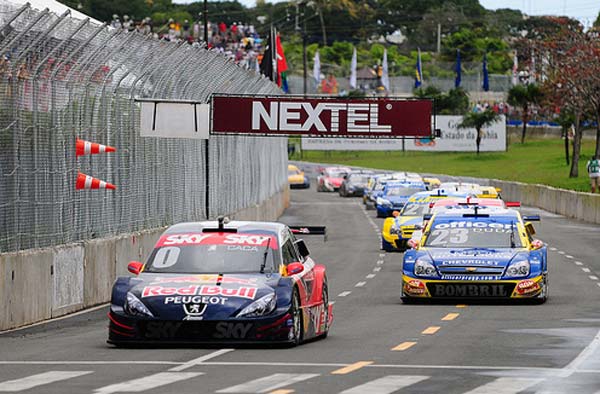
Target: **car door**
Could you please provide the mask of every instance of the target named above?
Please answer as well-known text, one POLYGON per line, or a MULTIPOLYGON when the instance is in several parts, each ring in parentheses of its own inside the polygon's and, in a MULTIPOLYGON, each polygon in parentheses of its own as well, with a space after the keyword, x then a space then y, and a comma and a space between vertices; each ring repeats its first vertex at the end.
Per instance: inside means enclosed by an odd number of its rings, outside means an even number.
POLYGON ((304 270, 297 277, 299 280, 299 288, 303 306, 307 304, 311 298, 314 285, 314 274, 313 270, 314 264, 311 259, 305 259, 301 257, 294 243, 295 239, 291 232, 286 239, 282 247, 282 253, 284 264, 286 265, 292 262, 302 262, 304 266, 304 270))

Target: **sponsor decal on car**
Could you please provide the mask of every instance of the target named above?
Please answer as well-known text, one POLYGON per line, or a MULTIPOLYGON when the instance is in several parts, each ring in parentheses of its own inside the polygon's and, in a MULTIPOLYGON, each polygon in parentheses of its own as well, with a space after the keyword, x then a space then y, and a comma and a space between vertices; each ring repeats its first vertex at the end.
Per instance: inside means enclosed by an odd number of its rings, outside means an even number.
POLYGON ((199 302, 193 303, 184 303, 183 308, 186 315, 183 320, 203 320, 203 315, 208 305, 204 303, 199 302))
POLYGON ((503 284, 462 284, 444 283, 445 284, 435 283, 431 285, 430 289, 435 297, 509 297, 511 294, 507 285, 503 284))
POLYGON ((513 227, 513 223, 492 223, 486 222, 464 221, 454 221, 450 223, 435 223, 433 227, 437 229, 456 228, 486 228, 512 231, 513 227))
POLYGON ((202 285, 192 285, 184 287, 166 287, 155 285, 157 286, 145 286, 142 292, 142 297, 163 296, 191 296, 195 295, 206 296, 226 296, 253 299, 255 298, 258 288, 242 286, 237 288, 224 288, 220 286, 202 285))
POLYGON ((227 302, 228 298, 227 297, 211 296, 169 296, 164 298, 164 304, 177 304, 200 303, 214 305, 223 305, 227 302))
POLYGON ((444 260, 440 261, 439 265, 442 266, 499 266, 500 262, 496 260, 480 259, 457 259, 455 260, 444 260))
POLYGON ((213 335, 214 338, 219 339, 245 339, 249 332, 252 327, 252 323, 243 323, 223 322, 219 322, 215 327, 215 331, 216 331, 213 335))
POLYGON ((214 275, 193 275, 187 276, 167 277, 159 277, 152 280, 152 284, 171 283, 214 283, 219 282, 223 284, 240 284, 245 285, 256 286, 257 278, 241 278, 230 276, 224 276, 214 275))
POLYGON ((476 281, 485 281, 500 280, 501 276, 494 275, 490 276, 484 276, 486 275, 481 276, 471 275, 442 275, 441 279, 444 280, 453 280, 476 281))
POLYGON ((231 245, 257 247, 266 247, 268 244, 271 249, 277 249, 277 240, 275 236, 250 234, 205 233, 187 233, 185 234, 174 234, 162 236, 158 241, 155 247, 172 246, 208 245, 231 245))

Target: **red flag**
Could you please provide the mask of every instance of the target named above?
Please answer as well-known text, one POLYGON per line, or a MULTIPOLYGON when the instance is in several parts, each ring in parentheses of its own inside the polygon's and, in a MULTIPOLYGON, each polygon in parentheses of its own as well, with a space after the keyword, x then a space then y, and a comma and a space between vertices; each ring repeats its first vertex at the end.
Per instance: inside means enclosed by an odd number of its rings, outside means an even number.
POLYGON ((276 43, 277 65, 277 71, 278 75, 277 82, 278 80, 278 85, 281 86, 282 81, 281 74, 287 71, 288 69, 287 63, 285 57, 279 34, 277 34, 276 39, 276 43))

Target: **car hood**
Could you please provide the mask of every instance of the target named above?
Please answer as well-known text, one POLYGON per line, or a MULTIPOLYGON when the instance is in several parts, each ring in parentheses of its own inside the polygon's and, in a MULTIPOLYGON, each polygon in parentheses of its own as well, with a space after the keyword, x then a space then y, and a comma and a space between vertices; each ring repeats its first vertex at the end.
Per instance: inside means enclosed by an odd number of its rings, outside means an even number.
POLYGON ((324 180, 325 180, 331 184, 336 187, 339 187, 344 180, 343 178, 325 177, 324 180))
POLYGON ((495 268, 494 272, 502 270, 508 266, 513 260, 520 259, 527 259, 528 253, 522 249, 500 248, 491 249, 482 248, 458 249, 444 248, 437 249, 427 249, 427 253, 436 267, 445 271, 450 272, 455 269, 459 272, 463 272, 462 267, 482 268, 474 272, 485 272, 485 269, 491 269, 495 268))
POLYGON ((421 216, 398 216, 395 220, 396 227, 405 226, 422 225, 423 221, 423 217, 421 216))
POLYGON ((129 291, 133 294, 147 306, 155 317, 170 320, 217 320, 235 317, 242 309, 263 296, 273 293, 281 277, 279 274, 231 274, 215 275, 164 274, 142 273, 133 284, 129 291))
POLYGON ((387 200, 394 204, 406 203, 408 200, 410 196, 389 196, 385 195, 380 197, 387 200))

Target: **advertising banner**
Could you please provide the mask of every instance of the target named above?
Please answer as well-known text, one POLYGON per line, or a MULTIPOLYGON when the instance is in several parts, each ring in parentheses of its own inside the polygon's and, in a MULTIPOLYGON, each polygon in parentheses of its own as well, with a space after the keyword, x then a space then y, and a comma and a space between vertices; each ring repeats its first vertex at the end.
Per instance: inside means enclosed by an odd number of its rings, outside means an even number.
POLYGON ((212 125, 211 134, 290 135, 305 135, 318 137, 373 138, 426 138, 432 136, 432 127, 431 120, 434 103, 430 100, 416 100, 381 98, 364 99, 314 98, 287 96, 266 97, 213 95, 212 100, 212 125))
MULTIPOLYGON (((462 116, 436 116, 436 128, 441 129, 441 137, 433 139, 427 137, 402 141, 397 139, 361 139, 331 138, 302 138, 302 150, 369 150, 373 151, 392 150, 421 151, 441 151, 476 152, 476 129, 463 129, 458 127, 462 120, 462 116)), ((506 125, 504 116, 501 116, 499 121, 482 130, 483 137, 481 144, 481 151, 506 151, 506 125)))

